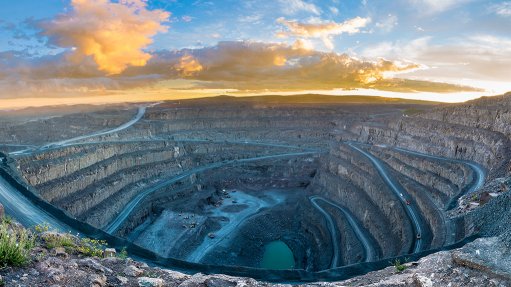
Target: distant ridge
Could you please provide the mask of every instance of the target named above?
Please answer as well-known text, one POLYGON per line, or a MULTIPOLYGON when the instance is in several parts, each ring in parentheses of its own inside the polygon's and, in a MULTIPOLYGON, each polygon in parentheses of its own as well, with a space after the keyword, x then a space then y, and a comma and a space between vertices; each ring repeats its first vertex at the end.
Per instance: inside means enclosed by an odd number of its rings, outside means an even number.
POLYGON ((208 97, 196 99, 180 100, 183 102, 189 102, 204 101, 217 103, 220 102, 245 102, 267 104, 404 104, 427 105, 434 105, 445 104, 439 102, 398 98, 393 98, 374 96, 360 96, 356 95, 350 96, 340 96, 316 94, 304 94, 300 95, 291 95, 287 96, 277 95, 249 96, 238 97, 226 95, 221 95, 214 97, 208 97))

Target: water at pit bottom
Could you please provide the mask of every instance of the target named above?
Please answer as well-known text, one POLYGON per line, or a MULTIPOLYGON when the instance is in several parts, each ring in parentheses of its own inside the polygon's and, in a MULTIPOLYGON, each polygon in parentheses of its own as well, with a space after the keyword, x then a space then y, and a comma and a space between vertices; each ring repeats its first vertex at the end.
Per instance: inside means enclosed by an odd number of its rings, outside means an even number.
POLYGON ((265 251, 261 263, 261 268, 274 270, 278 270, 293 269, 295 265, 294 257, 292 252, 290 248, 282 241, 278 240, 268 243, 265 247, 265 251))

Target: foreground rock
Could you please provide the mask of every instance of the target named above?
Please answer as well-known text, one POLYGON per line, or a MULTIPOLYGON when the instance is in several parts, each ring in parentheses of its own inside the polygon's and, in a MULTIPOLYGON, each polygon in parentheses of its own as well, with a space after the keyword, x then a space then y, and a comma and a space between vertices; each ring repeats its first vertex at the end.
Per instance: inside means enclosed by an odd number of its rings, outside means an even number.
POLYGON ((482 238, 468 244, 462 248, 456 250, 439 252, 423 258, 417 262, 404 264, 408 268, 402 272, 396 272, 396 267, 389 267, 380 271, 374 272, 339 283, 334 283, 326 286, 416 286, 424 287, 441 286, 510 286, 511 282, 511 271, 510 273, 508 262, 495 262, 507 256, 509 250, 505 251, 505 245, 496 238, 482 238), (507 269, 504 267, 508 265, 507 269))
MULTIPOLYGON (((213 287, 231 287, 286 286, 292 286, 287 284, 277 284, 262 282, 249 278, 234 277, 223 275, 207 275, 199 273, 194 275, 184 274, 179 272, 148 266, 144 263, 134 261, 128 258, 111 257, 113 250, 109 250, 106 258, 87 257, 71 250, 63 256, 66 251, 60 250, 56 252, 45 248, 43 238, 48 238, 49 234, 53 236, 59 236, 55 233, 44 233, 38 236, 37 246, 32 251, 32 262, 24 268, 5 268, 0 271, 1 277, 6 286, 92 286, 96 287, 111 286, 138 286, 213 287)), ((417 262, 403 264, 406 270, 399 272, 395 266, 340 282, 303 284, 298 286, 422 286, 511 286, 511 260, 509 256, 510 250, 504 242, 497 238, 480 238, 458 250, 440 252, 423 258, 417 262)))

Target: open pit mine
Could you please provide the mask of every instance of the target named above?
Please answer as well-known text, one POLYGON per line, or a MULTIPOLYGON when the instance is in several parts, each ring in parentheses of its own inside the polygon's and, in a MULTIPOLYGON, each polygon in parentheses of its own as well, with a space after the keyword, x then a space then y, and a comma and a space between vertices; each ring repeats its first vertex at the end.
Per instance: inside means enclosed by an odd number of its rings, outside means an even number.
POLYGON ((274 96, 242 98, 227 97, 133 105, 67 108, 64 114, 59 108, 31 109, 2 114, 0 196, 7 213, 26 226, 48 224, 60 230, 100 239, 142 261, 187 272, 219 273, 279 281, 337 280, 383 268, 396 258, 417 259, 440 250, 462 245, 480 236, 501 234, 501 218, 488 216, 487 206, 471 198, 487 184, 510 174, 511 94, 457 105, 395 99, 306 95, 287 97, 274 96))

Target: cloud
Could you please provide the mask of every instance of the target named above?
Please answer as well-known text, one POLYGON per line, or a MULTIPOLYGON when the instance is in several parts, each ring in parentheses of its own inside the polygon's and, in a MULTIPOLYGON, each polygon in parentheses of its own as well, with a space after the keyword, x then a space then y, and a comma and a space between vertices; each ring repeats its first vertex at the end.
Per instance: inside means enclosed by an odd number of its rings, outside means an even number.
POLYGON ((507 17, 511 16, 511 1, 507 1, 500 3, 491 5, 490 7, 490 11, 500 16, 504 16, 507 17))
POLYGON ((193 17, 186 15, 184 16, 182 16, 181 19, 182 21, 187 22, 191 22, 193 19, 193 17))
POLYGON ((379 22, 377 22, 375 26, 379 29, 385 32, 391 32, 398 24, 398 20, 397 16, 389 14, 386 18, 379 22))
POLYGON ((391 59, 401 59, 403 58, 416 59, 421 52, 428 46, 432 38, 430 37, 421 37, 408 42, 397 41, 393 42, 388 41, 386 42, 382 42, 372 46, 369 46, 362 50, 361 55, 368 58, 381 57, 385 57, 391 59))
POLYGON ((309 40, 303 39, 299 39, 294 42, 293 47, 295 49, 313 50, 314 49, 313 45, 309 40))
POLYGON ((197 59, 190 55, 185 55, 180 58, 179 63, 177 63, 174 67, 179 73, 181 75, 184 77, 190 77, 199 72, 203 70, 203 67, 197 59))
POLYGON ((381 56, 391 60, 406 59, 431 68, 416 71, 405 76, 447 82, 474 81, 483 81, 508 82, 511 77, 511 38, 486 35, 474 36, 448 39, 441 44, 435 42, 433 37, 422 37, 409 42, 385 42, 362 50, 361 55, 370 58, 377 56, 381 56))
POLYGON ((431 14, 440 13, 451 9, 457 6, 471 2, 472 0, 406 0, 407 2, 426 14, 431 14))
POLYGON ((290 15, 295 14, 299 12, 308 12, 316 15, 320 15, 322 10, 315 5, 311 3, 306 2, 302 0, 279 0, 283 8, 283 12, 286 14, 290 15))
POLYGON ((152 56, 142 50, 152 43, 151 37, 160 32, 164 32, 168 29, 162 24, 169 19, 170 13, 160 10, 148 10, 146 1, 140 0, 125 0, 117 2, 111 2, 107 0, 71 0, 72 9, 68 12, 60 15, 50 21, 41 22, 40 26, 43 30, 42 34, 48 37, 51 44, 72 49, 72 53, 68 54, 67 60, 78 65, 91 56, 97 65, 98 69, 109 74, 119 74, 129 66, 144 66, 152 56))
POLYGON ((89 58, 79 65, 75 65, 66 61, 69 52, 35 59, 21 53, 0 53, 0 87, 7 95, 14 96, 22 94, 80 93, 91 92, 123 91, 135 88, 151 88, 170 80, 187 80, 191 89, 235 89, 247 91, 286 91, 365 88, 401 91, 442 91, 467 90, 467 88, 452 85, 392 78, 394 74, 418 69, 418 65, 411 62, 392 61, 381 59, 374 61, 362 60, 343 54, 316 51, 311 49, 306 40, 297 40, 293 45, 244 41, 220 42, 215 46, 196 49, 168 50, 156 51, 145 66, 130 66, 120 74, 113 76, 108 76, 97 70, 93 59, 89 58))
POLYGON ((372 20, 369 18, 356 17, 345 21, 341 23, 333 22, 303 23, 292 20, 287 20, 284 18, 277 19, 277 22, 284 26, 286 30, 278 33, 278 37, 285 37, 314 38, 318 38, 322 40, 327 48, 331 49, 335 48, 332 42, 332 35, 351 34, 359 33, 361 28, 365 27, 372 20))
POLYGON ((200 63, 200 68, 186 75, 187 79, 196 81, 196 88, 209 88, 251 90, 259 91, 264 90, 303 90, 344 88, 348 89, 359 88, 370 88, 406 91, 442 89, 456 90, 462 88, 451 85, 441 85, 434 83, 426 83, 418 81, 395 80, 387 76, 394 74, 419 68, 417 64, 406 62, 395 62, 382 59, 375 61, 365 61, 354 58, 348 55, 329 52, 321 52, 308 49, 304 42, 298 41, 292 46, 282 44, 241 41, 243 42, 221 42, 216 46, 197 49, 187 49, 179 51, 172 51, 160 52, 150 61, 146 67, 132 67, 127 71, 132 75, 154 73, 161 73, 163 78, 172 79, 182 77, 181 66, 174 63, 194 63, 190 66, 198 67, 197 63, 200 63))

